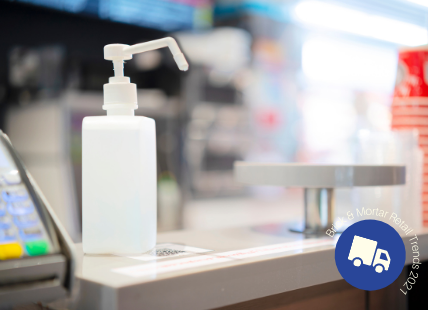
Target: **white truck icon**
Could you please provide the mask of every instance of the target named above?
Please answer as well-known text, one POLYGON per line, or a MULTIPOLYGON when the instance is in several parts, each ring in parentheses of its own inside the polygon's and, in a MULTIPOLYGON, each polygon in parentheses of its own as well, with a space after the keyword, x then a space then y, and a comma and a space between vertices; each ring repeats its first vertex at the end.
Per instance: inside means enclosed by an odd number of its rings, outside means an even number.
POLYGON ((359 267, 363 263, 369 266, 374 266, 377 273, 380 273, 384 270, 388 271, 390 264, 391 260, 389 254, 386 250, 380 249, 376 249, 377 245, 377 241, 372 240, 368 239, 355 235, 353 241, 349 254, 348 259, 349 260, 353 261, 354 266, 359 267), (385 254, 386 260, 381 258, 381 254, 385 254))

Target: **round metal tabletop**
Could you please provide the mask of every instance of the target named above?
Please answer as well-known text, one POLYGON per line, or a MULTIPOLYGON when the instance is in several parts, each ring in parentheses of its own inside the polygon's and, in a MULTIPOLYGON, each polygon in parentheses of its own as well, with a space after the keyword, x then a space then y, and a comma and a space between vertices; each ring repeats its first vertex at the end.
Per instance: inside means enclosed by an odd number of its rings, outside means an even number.
POLYGON ((289 163, 263 163, 241 162, 235 162, 234 168, 235 178, 238 182, 250 185, 265 185, 291 187, 318 188, 326 188, 366 186, 377 186, 400 185, 405 184, 405 166, 401 165, 331 165, 311 164, 289 163))

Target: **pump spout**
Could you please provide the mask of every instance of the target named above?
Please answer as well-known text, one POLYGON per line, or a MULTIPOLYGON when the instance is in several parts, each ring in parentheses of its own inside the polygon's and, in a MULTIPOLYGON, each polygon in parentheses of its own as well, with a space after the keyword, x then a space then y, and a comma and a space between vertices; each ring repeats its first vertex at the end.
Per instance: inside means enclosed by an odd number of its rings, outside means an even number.
POLYGON ((174 39, 170 37, 164 38, 147 42, 125 47, 123 50, 125 54, 133 54, 140 53, 157 49, 165 47, 169 47, 170 50, 180 70, 187 71, 189 66, 185 58, 178 45, 174 39))
POLYGON ((133 115, 133 110, 138 108, 137 101, 137 96, 136 85, 130 82, 129 78, 124 76, 123 67, 124 60, 132 59, 133 54, 149 51, 165 47, 169 48, 180 70, 187 71, 189 66, 184 56, 175 40, 170 37, 129 46, 124 44, 109 44, 104 47, 104 59, 113 61, 114 69, 114 77, 110 77, 109 83, 104 84, 104 102, 103 109, 108 111, 107 115, 133 115))
POLYGON ((140 53, 157 49, 165 47, 169 47, 170 50, 180 70, 184 71, 188 70, 189 66, 185 58, 178 45, 174 39, 170 37, 160 39, 137 44, 131 46, 122 44, 109 44, 104 47, 104 59, 115 61, 115 76, 123 76, 123 71, 120 70, 120 61, 131 59, 133 54, 140 53))

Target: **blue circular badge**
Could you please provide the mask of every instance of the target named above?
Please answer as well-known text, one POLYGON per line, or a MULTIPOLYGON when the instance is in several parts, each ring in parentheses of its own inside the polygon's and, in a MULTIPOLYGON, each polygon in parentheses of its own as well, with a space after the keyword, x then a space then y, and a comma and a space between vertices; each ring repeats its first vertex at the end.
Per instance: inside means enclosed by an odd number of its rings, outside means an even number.
POLYGON ((338 270, 344 279, 350 284, 357 288, 370 291, 381 289, 389 285, 396 280, 404 267, 406 254, 405 247, 401 237, 394 228, 383 222, 375 220, 364 220, 353 224, 346 229, 341 235, 338 240, 335 251, 335 259, 338 270))

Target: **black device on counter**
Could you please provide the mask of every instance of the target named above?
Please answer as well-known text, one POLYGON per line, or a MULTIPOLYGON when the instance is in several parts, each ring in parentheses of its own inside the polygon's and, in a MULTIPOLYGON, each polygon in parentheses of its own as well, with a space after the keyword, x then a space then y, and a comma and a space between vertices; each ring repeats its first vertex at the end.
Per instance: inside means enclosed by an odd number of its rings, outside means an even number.
POLYGON ((75 263, 73 251, 73 243, 65 230, 56 218, 46 200, 14 150, 9 138, 0 130, 0 309, 6 309, 18 305, 39 302, 43 303, 58 300, 71 300, 75 291, 75 279, 74 275, 75 263))

